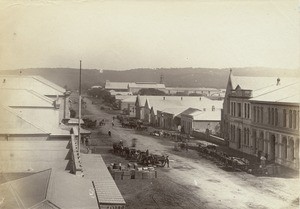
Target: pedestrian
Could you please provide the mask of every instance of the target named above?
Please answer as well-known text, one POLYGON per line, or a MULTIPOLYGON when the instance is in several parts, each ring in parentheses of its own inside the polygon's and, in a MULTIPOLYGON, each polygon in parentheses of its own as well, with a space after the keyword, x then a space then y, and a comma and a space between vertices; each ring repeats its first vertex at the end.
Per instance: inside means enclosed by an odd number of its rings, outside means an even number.
POLYGON ((112 126, 114 126, 114 121, 112 121, 112 126))
POLYGON ((167 167, 169 168, 169 156, 166 156, 165 160, 166 160, 167 167))
POLYGON ((109 129, 108 134, 111 138, 111 131, 109 129))
POLYGON ((149 150, 147 148, 146 152, 146 156, 149 156, 149 150))

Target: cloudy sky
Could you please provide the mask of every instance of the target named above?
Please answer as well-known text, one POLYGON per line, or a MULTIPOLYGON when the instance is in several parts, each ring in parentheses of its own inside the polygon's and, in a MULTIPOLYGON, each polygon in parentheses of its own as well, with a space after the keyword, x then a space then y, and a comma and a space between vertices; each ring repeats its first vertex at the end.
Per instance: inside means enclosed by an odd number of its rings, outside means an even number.
POLYGON ((283 68, 298 68, 300 64, 299 2, 290 0, 249 1, 243 0, 171 1, 123 1, 69 0, 27 1, 18 0, 12 1, 0 0, 0 70, 37 67, 78 67, 81 59, 84 68, 121 70, 134 68, 187 67, 210 67, 217 68, 257 66, 283 68))

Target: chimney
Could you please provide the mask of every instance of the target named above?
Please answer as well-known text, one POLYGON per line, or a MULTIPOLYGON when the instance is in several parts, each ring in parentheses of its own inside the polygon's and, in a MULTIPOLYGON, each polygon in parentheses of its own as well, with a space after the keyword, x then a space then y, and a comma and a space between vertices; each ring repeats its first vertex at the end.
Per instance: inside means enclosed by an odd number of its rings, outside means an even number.
POLYGON ((163 97, 163 100, 165 100, 165 97, 163 97))
POLYGON ((202 98, 200 96, 199 98, 200 102, 202 98))
POLYGON ((212 106, 212 111, 215 111, 215 106, 212 106))
POLYGON ((203 108, 203 111, 206 111, 206 108, 203 108))
POLYGON ((181 100, 183 100, 183 97, 181 97, 181 100))
POLYGON ((277 86, 280 85, 280 78, 277 78, 277 85, 276 83, 277 86))

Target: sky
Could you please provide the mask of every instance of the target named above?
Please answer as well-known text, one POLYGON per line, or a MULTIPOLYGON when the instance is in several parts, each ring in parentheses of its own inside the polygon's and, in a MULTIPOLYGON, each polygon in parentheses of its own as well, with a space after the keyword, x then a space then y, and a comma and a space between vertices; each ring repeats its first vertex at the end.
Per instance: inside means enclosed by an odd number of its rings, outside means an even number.
POLYGON ((300 5, 298 0, 267 0, 253 1, 241 0, 173 1, 169 0, 137 1, 129 1, 63 0, 34 1, 16 0, 0 0, 0 70, 46 67, 54 68, 59 67, 65 67, 78 68, 81 59, 83 68, 96 69, 126 70, 136 68, 167 68, 196 67, 215 68, 244 67, 259 67, 286 68, 291 69, 300 68, 300 26, 299 21, 300 5))

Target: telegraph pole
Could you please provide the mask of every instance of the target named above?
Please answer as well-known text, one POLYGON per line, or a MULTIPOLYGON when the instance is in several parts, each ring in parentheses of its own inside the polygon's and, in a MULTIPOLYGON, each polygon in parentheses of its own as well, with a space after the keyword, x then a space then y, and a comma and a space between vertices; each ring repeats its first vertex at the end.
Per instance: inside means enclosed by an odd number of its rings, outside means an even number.
POLYGON ((81 113, 81 59, 80 61, 80 65, 79 80, 79 106, 78 121, 78 148, 80 154, 80 148, 81 138, 80 129, 81 113))

